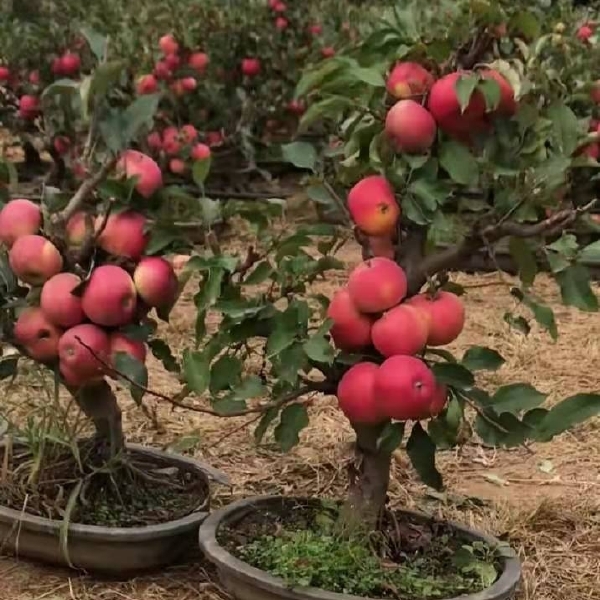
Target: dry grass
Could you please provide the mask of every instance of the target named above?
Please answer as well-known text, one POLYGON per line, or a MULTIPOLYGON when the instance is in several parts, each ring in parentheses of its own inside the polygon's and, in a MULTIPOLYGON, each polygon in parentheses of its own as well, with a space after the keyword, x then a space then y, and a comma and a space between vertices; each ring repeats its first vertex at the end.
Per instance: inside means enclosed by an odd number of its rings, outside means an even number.
MULTIPOLYGON (((522 555, 526 574, 520 600, 600 600, 600 421, 594 420, 546 445, 533 446, 533 455, 524 450, 492 451, 472 442, 458 451, 440 454, 440 464, 448 482, 449 496, 445 503, 431 497, 415 478, 402 454, 394 463, 390 495, 395 505, 422 506, 508 538, 522 555), (463 500, 475 496, 485 501, 477 503, 463 500)), ((301 445, 285 456, 267 447, 256 449, 247 431, 238 429, 244 420, 211 418, 148 402, 156 410, 161 426, 159 430, 123 395, 128 439, 161 446, 186 433, 198 433, 202 439, 194 454, 228 473, 234 482, 231 490, 217 489, 216 504, 233 498, 264 493, 343 495, 346 482, 346 469, 352 437, 348 426, 338 412, 332 398, 322 398, 311 407, 311 425, 303 432, 301 445)), ((600 318, 561 307, 549 282, 541 280, 537 292, 554 306, 562 335, 556 344, 535 328, 528 338, 510 333, 501 316, 514 305, 504 284, 494 276, 471 277, 462 275, 457 280, 470 287, 467 299, 469 322, 456 350, 473 343, 497 348, 508 361, 498 372, 485 377, 485 384, 492 387, 517 380, 529 381, 550 395, 550 403, 575 391, 600 391, 598 364, 600 337, 600 318)), ((103 582, 69 572, 45 568, 7 558, 0 560, 0 600, 226 600, 209 567, 193 556, 189 564, 123 583, 103 582)), ((175 348, 182 348, 192 336, 191 292, 181 303, 166 331, 175 348)), ((177 384, 151 363, 151 387, 172 393, 177 384)), ((30 386, 19 390, 18 403, 23 414, 41 399, 30 386)), ((344 276, 339 272, 320 291, 330 293, 344 276)), ((343 256, 350 265, 360 260, 354 249, 343 256)))

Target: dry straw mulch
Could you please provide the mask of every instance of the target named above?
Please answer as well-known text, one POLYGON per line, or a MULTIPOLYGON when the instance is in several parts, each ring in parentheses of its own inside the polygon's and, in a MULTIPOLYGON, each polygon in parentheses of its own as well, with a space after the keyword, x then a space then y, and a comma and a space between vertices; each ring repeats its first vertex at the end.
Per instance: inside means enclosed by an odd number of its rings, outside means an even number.
MULTIPOLYGON (((397 453, 393 469, 390 496, 393 504, 422 507, 505 537, 520 551, 526 573, 520 600, 600 600, 600 420, 593 420, 545 445, 532 445, 533 454, 525 449, 498 452, 482 447, 474 439, 461 449, 440 454, 440 465, 449 486, 446 501, 434 498, 416 480, 402 452, 397 453)), ((130 440, 163 447, 181 435, 198 434, 201 440, 194 453, 232 476, 232 489, 216 488, 216 504, 243 496, 265 493, 343 495, 352 438, 350 429, 335 407, 334 398, 318 398, 311 407, 311 424, 302 434, 301 445, 285 456, 268 447, 256 448, 241 419, 220 419, 178 410, 149 399, 149 408, 156 411, 158 428, 123 394, 126 428, 130 440)), ((484 377, 482 383, 492 388, 513 381, 528 381, 549 395, 549 403, 577 391, 600 391, 600 317, 562 307, 550 282, 542 278, 536 289, 555 309, 561 335, 557 344, 536 327, 527 338, 509 331, 501 316, 515 305, 508 293, 509 278, 459 275, 456 279, 467 286, 468 327, 455 348, 459 352, 472 342, 497 348, 508 361, 499 371, 484 377)), ((37 566, 8 558, 0 559, 0 600, 226 600, 211 568, 193 554, 188 564, 123 583, 103 582, 69 572, 37 566)), ((175 312, 170 325, 163 327, 176 349, 182 349, 191 338, 193 319, 190 290, 175 312)), ((4 394, 15 414, 24 414, 46 401, 30 375, 23 386, 4 394)), ((151 387, 168 394, 176 389, 177 383, 151 362, 151 387)), ((338 272, 319 288, 329 295, 345 277, 338 272)), ((355 249, 343 252, 348 265, 359 261, 355 249)))

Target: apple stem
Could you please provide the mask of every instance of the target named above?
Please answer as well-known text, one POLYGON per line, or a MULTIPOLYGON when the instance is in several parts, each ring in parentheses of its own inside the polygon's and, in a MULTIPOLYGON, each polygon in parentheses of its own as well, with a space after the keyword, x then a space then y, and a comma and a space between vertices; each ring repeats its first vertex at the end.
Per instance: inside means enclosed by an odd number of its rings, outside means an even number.
POLYGON ((122 414, 115 395, 110 385, 104 380, 89 383, 79 388, 68 388, 78 405, 86 416, 93 422, 99 442, 104 443, 110 448, 110 456, 115 457, 124 449, 125 441, 122 425, 122 414))
POLYGON ((360 462, 357 472, 351 480, 348 496, 340 515, 340 524, 344 533, 347 534, 359 528, 375 529, 385 508, 390 475, 391 453, 381 450, 378 446, 378 441, 386 423, 374 425, 363 425, 354 423, 353 427, 356 433, 356 451, 360 462))

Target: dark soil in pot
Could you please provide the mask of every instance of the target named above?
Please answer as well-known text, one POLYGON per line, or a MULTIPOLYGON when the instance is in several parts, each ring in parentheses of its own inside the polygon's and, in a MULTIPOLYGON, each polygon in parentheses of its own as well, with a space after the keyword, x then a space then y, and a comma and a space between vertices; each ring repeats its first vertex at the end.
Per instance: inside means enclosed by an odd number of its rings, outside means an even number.
POLYGON ((208 483, 193 469, 166 463, 158 457, 144 456, 131 449, 108 461, 104 452, 92 440, 80 442, 76 447, 48 442, 34 449, 21 444, 6 444, 0 448, 0 505, 47 519, 97 526, 130 528, 161 524, 179 519, 206 506, 209 496, 208 483))
POLYGON ((280 505, 249 512, 233 525, 219 528, 217 541, 230 553, 247 564, 284 580, 289 587, 308 586, 331 592, 369 598, 405 600, 430 600, 455 597, 478 592, 492 586, 502 572, 502 551, 481 541, 474 541, 448 523, 400 511, 386 516, 379 531, 340 535, 339 505, 324 501, 303 501, 284 499, 280 505))

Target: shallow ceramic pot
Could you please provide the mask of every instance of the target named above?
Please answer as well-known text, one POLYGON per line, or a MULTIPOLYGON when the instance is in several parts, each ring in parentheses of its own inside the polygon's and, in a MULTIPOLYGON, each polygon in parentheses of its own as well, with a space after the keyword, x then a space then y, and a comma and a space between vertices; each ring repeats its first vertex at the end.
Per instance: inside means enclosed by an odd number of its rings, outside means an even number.
POLYGON ((194 512, 184 517, 169 522, 141 527, 116 528, 72 523, 68 529, 68 558, 61 548, 60 537, 62 522, 28 514, 23 511, 0 507, 0 547, 3 552, 60 566, 68 566, 110 576, 127 576, 141 571, 154 569, 173 563, 194 544, 199 525, 207 518, 210 505, 210 480, 226 482, 228 477, 213 468, 193 459, 129 443, 128 449, 141 457, 153 460, 162 467, 183 467, 199 476, 206 483, 207 495, 205 499, 199 499, 199 505, 194 512))
MULTIPOLYGON (((210 562, 216 566, 222 583, 237 600, 372 600, 355 596, 330 592, 314 588, 289 588, 282 579, 274 577, 239 560, 220 545, 217 538, 219 530, 226 527, 233 528, 246 517, 254 512, 269 509, 276 511, 285 511, 287 505, 294 503, 314 503, 316 499, 296 498, 287 498, 279 496, 266 496, 241 500, 211 514, 200 527, 199 536, 200 548, 210 562)), ((489 588, 477 593, 462 595, 456 598, 446 600, 513 600, 521 578, 521 567, 518 558, 505 558, 502 573, 496 582, 489 588)), ((480 533, 458 524, 450 523, 451 526, 472 541, 483 541, 492 547, 501 543, 496 538, 480 533)), ((408 511, 400 511, 424 521, 430 520, 424 515, 408 511)))

